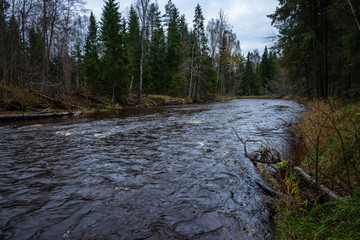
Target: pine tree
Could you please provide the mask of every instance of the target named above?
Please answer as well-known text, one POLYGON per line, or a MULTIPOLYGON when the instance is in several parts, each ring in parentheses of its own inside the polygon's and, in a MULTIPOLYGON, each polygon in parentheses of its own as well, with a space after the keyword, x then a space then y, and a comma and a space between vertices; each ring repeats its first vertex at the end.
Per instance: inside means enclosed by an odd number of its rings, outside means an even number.
POLYGON ((124 27, 121 23, 121 17, 119 11, 119 7, 115 0, 106 0, 101 19, 101 38, 103 47, 102 64, 102 78, 104 90, 109 94, 110 92, 112 97, 112 103, 116 100, 123 100, 128 92, 128 82, 126 78, 126 67, 127 61, 124 46, 124 27))
POLYGON ((98 90, 99 84, 100 72, 99 61, 98 42, 97 29, 97 25, 95 17, 93 13, 94 12, 91 12, 89 21, 88 32, 85 40, 84 51, 84 60, 85 76, 85 80, 86 84, 89 84, 91 89, 94 91, 98 90))

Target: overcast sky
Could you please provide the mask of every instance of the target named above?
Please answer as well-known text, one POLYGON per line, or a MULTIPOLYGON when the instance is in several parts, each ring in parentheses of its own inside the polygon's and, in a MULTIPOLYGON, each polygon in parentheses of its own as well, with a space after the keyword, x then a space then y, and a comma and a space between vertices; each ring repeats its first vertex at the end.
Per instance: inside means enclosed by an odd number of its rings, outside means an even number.
MULTIPOLYGON (((244 56, 249 51, 256 49, 262 54, 265 45, 270 46, 273 44, 267 39, 270 36, 277 34, 277 30, 271 26, 271 20, 266 17, 266 15, 273 13, 278 5, 278 0, 171 0, 179 10, 181 15, 185 14, 187 22, 192 26, 196 5, 199 3, 202 8, 205 19, 205 28, 211 18, 217 19, 219 10, 222 9, 228 18, 228 22, 233 28, 233 32, 235 32, 240 43, 244 56)), ((96 17, 97 21, 100 21, 101 13, 105 2, 101 0, 88 0, 87 8, 93 11, 96 17)), ((135 0, 120 0, 120 11, 127 16, 128 9, 135 0)), ((165 12, 164 7, 169 0, 157 0, 162 14, 165 12)), ((155 2, 155 0, 151 0, 151 2, 155 2)))

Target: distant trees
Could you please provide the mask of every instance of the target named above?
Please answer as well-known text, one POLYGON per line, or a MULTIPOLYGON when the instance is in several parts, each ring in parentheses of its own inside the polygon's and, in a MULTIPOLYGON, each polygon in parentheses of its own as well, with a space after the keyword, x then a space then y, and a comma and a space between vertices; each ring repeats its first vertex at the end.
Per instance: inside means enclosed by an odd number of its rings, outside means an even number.
POLYGON ((202 9, 199 3, 195 8, 192 24, 187 23, 185 16, 181 14, 173 2, 169 0, 165 7, 165 14, 161 14, 158 4, 147 0, 138 0, 123 17, 119 11, 119 3, 114 0, 105 1, 100 21, 98 22, 91 11, 89 18, 84 17, 83 1, 79 0, 56 1, 50 0, 16 0, 12 1, 0 0, 0 24, 2 31, 0 35, 0 84, 7 85, 30 86, 47 94, 80 91, 111 98, 112 102, 126 102, 130 94, 136 95, 140 98, 141 94, 165 94, 193 99, 210 98, 218 94, 250 94, 271 93, 274 70, 270 70, 273 53, 266 48, 261 59, 257 50, 249 54, 247 59, 242 55, 240 43, 229 24, 225 14, 221 9, 217 19, 212 19, 206 27, 202 9))
POLYGON ((53 1, 37 0, 12 0, 14 1, 0 0, 0 26, 1 30, 0 39, 0 73, 1 83, 9 85, 13 84, 22 86, 27 85, 38 86, 43 92, 50 93, 55 91, 54 86, 57 86, 56 91, 70 91, 73 62, 71 56, 71 52, 75 51, 76 42, 84 37, 81 31, 83 20, 81 16, 83 8, 82 0, 53 1))

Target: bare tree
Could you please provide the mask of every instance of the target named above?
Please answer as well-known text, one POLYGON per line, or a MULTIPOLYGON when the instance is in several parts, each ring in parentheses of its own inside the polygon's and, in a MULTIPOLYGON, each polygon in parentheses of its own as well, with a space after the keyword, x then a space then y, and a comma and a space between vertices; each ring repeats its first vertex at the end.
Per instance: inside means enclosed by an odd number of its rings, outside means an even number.
POLYGON ((215 59, 213 63, 217 73, 217 78, 216 83, 217 81, 218 91, 222 88, 219 86, 223 85, 220 78, 221 64, 221 50, 225 50, 224 49, 225 46, 223 46, 226 33, 227 32, 231 32, 231 29, 228 23, 228 19, 226 15, 222 9, 220 9, 218 18, 216 20, 212 19, 209 23, 207 27, 208 34, 210 41, 209 40, 210 48, 210 54, 213 59, 215 59))

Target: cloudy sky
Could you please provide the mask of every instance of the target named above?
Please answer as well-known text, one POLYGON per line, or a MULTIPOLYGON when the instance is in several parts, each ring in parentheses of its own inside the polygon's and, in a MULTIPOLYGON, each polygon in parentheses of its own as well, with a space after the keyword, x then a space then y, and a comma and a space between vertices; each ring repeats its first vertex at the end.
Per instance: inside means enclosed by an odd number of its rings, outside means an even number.
MULTIPOLYGON (((221 8, 226 15, 229 23, 233 28, 233 32, 235 32, 240 43, 244 56, 250 51, 257 49, 262 53, 265 45, 269 46, 273 45, 267 38, 276 34, 277 30, 271 26, 271 20, 265 16, 274 12, 278 3, 278 0, 171 0, 179 10, 181 14, 185 14, 188 23, 192 26, 192 22, 194 17, 195 7, 199 3, 202 8, 206 26, 211 18, 217 19, 219 11, 221 8)), ((104 1, 98 0, 88 0, 87 8, 93 11, 96 17, 97 21, 99 21, 104 3, 104 1)), ((119 0, 120 6, 121 13, 127 15, 129 7, 135 0, 119 0)), ((164 7, 169 0, 157 0, 162 14, 165 12, 164 7)), ((151 2, 155 2, 155 0, 151 0, 151 2)))

